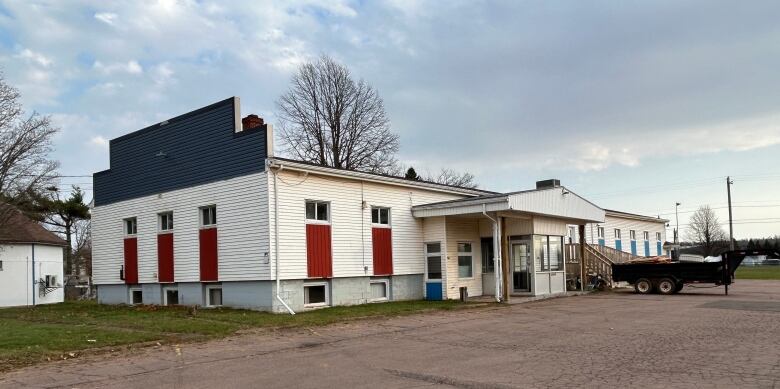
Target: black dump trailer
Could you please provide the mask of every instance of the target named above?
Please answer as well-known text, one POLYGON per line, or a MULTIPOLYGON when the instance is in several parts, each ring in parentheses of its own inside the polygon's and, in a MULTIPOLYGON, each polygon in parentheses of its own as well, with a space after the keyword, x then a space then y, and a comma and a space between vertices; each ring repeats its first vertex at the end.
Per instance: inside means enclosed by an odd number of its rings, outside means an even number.
POLYGON ((766 250, 736 250, 723 253, 719 262, 678 262, 642 263, 624 263, 612 265, 612 277, 615 282, 623 281, 634 285, 636 291, 641 294, 657 292, 661 294, 671 294, 679 292, 685 284, 702 283, 720 285, 725 285, 725 294, 728 294, 728 287, 733 281, 735 271, 747 256, 767 255, 774 256, 779 254, 766 250))

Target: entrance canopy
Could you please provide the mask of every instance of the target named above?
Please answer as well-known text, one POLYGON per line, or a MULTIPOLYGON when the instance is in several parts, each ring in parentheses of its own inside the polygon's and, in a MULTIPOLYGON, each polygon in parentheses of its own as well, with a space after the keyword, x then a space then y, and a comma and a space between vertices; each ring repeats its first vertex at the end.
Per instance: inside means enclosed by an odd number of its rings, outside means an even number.
POLYGON ((605 210, 597 206, 562 186, 555 187, 507 193, 419 205, 412 207, 413 216, 419 218, 476 214, 480 214, 484 212, 508 212, 545 216, 564 219, 568 219, 571 224, 601 223, 605 222, 605 210))

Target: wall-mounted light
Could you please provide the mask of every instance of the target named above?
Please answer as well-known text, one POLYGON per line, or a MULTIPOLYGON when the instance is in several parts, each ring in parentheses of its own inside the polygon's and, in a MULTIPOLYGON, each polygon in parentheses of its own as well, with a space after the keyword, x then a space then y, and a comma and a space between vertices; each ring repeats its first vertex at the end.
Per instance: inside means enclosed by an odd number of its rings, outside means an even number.
POLYGON ((562 192, 562 195, 566 195, 570 193, 570 192, 563 187, 561 188, 562 192))
POLYGON ((157 157, 161 157, 163 158, 167 157, 167 153, 163 152, 164 151, 159 151, 156 155, 157 157))

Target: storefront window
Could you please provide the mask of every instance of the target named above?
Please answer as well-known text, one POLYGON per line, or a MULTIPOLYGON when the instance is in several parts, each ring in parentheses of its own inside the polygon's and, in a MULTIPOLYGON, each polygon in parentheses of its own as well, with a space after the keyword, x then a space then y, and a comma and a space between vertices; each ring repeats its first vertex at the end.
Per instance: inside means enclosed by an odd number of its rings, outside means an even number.
POLYGON ((549 267, 551 271, 558 271, 563 270, 563 255, 561 237, 553 236, 548 237, 549 241, 549 252, 550 256, 549 267))
POLYGON ((563 249, 563 237, 559 236, 534 236, 534 259, 535 271, 539 272, 554 271, 562 271, 564 266, 563 249))

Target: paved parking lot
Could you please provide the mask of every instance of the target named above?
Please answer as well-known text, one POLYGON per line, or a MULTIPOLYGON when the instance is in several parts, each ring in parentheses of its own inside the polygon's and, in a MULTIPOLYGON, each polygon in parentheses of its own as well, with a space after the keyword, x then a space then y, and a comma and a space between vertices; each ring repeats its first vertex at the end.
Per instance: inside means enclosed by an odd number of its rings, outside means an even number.
POLYGON ((227 388, 240 387, 442 387, 481 388, 528 387, 669 387, 780 388, 780 281, 752 281, 740 280, 725 297, 722 289, 686 289, 678 296, 643 296, 622 292, 570 297, 474 311, 436 313, 384 320, 364 321, 313 329, 250 334, 202 344, 148 349, 123 357, 83 359, 53 363, 10 373, 0 378, 0 388, 37 387, 227 388))

